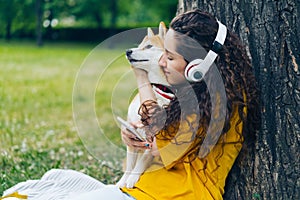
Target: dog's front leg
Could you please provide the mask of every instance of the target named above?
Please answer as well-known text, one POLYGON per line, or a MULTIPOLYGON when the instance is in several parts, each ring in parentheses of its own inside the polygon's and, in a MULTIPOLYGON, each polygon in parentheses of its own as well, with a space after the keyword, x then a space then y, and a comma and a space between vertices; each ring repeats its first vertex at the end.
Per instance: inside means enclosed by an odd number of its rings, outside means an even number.
POLYGON ((128 188, 132 188, 139 179, 141 174, 145 172, 145 171, 150 165, 153 159, 153 157, 150 150, 145 150, 144 152, 139 159, 138 159, 136 164, 134 168, 130 174, 126 181, 126 187, 128 188))
POLYGON ((121 188, 122 187, 126 186, 126 182, 128 178, 135 166, 138 154, 138 153, 134 148, 127 146, 126 164, 126 168, 124 173, 120 180, 118 181, 116 185, 121 188))

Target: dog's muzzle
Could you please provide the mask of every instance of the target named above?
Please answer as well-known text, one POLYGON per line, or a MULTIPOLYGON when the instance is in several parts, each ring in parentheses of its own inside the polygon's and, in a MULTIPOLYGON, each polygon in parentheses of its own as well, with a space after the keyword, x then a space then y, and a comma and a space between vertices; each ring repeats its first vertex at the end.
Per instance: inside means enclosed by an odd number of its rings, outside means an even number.
POLYGON ((129 57, 131 56, 132 52, 132 51, 133 50, 130 49, 126 50, 126 56, 129 57))
POLYGON ((126 56, 130 63, 135 62, 146 62, 150 60, 147 59, 142 59, 138 60, 131 57, 131 56, 133 52, 131 49, 127 49, 129 50, 126 50, 126 56))

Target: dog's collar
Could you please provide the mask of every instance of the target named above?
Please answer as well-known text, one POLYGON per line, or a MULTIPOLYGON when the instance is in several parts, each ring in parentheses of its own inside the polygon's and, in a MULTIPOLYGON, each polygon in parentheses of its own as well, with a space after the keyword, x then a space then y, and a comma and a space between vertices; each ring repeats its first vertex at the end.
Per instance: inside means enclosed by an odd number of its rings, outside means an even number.
POLYGON ((170 90, 167 86, 163 85, 154 83, 151 84, 156 87, 157 88, 158 88, 164 92, 169 93, 173 93, 171 89, 170 90))
POLYGON ((154 87, 155 92, 164 98, 169 99, 167 100, 171 100, 174 99, 174 95, 170 89, 165 86, 157 84, 153 84, 153 89, 154 87))

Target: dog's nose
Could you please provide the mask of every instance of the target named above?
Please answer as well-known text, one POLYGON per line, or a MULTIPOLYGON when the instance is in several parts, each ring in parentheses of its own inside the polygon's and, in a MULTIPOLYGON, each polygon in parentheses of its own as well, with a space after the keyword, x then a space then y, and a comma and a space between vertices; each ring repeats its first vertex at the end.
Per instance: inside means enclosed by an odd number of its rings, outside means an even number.
POLYGON ((132 54, 132 50, 131 49, 127 49, 129 50, 126 50, 126 55, 129 56, 132 54))

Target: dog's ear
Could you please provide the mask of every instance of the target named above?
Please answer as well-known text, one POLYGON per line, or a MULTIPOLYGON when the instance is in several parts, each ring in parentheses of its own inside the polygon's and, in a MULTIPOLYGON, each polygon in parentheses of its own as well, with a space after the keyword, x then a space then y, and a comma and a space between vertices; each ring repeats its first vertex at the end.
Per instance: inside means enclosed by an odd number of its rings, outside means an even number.
POLYGON ((166 34, 167 29, 165 24, 162 20, 159 25, 159 36, 163 41, 164 39, 164 38, 166 34))
POLYGON ((147 34, 148 38, 155 36, 154 35, 154 34, 151 28, 148 27, 147 32, 148 30, 147 34))

